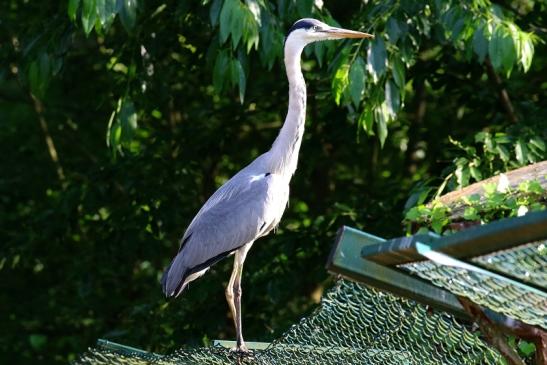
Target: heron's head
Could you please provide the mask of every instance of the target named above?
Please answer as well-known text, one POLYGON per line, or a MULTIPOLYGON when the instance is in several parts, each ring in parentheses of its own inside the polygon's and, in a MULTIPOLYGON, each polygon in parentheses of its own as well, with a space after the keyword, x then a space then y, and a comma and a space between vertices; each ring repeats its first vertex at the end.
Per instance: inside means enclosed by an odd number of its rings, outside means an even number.
POLYGON ((310 18, 305 18, 297 21, 293 25, 289 30, 286 39, 286 43, 290 42, 302 46, 302 47, 310 43, 317 41, 350 38, 374 38, 374 36, 370 34, 346 29, 334 27, 328 25, 318 20, 310 18))

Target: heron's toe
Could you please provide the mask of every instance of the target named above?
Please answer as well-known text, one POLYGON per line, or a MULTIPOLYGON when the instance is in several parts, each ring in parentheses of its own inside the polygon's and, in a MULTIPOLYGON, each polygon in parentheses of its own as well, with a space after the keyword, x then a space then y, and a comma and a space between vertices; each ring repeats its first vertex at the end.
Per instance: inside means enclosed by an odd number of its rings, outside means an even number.
POLYGON ((251 356, 253 355, 253 351, 249 350, 245 344, 242 344, 238 346, 231 349, 230 352, 231 352, 239 356, 251 356))

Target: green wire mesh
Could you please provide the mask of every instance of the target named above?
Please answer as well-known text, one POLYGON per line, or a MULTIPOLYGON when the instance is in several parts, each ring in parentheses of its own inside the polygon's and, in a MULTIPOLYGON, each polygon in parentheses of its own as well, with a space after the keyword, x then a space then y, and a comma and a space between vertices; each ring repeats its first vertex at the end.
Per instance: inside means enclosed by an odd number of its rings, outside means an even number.
POLYGON ((255 350, 252 357, 240 357, 224 348, 214 347, 191 349, 181 349, 170 355, 158 357, 130 351, 125 353, 115 352, 102 348, 91 349, 77 360, 75 364, 129 364, 134 365, 157 364, 165 365, 184 364, 351 364, 413 365, 472 364, 504 364, 501 356, 465 327, 448 314, 434 311, 423 305, 341 279, 324 295, 321 305, 313 314, 294 325, 282 336, 271 344, 266 350, 255 350))
POLYGON ((547 289, 547 241, 541 241, 532 243, 474 258, 471 261, 486 268, 515 277, 524 282, 532 284, 547 289))
MULTIPOLYGON (((424 262, 401 265, 401 267, 422 278, 457 295, 465 297, 478 304, 526 323, 547 329, 547 294, 543 291, 521 285, 517 282, 501 279, 497 277, 461 268, 442 265, 428 261, 424 262)), ((547 250, 544 243, 536 243, 529 244, 471 259, 471 261, 487 268, 539 286, 546 286, 547 250)))

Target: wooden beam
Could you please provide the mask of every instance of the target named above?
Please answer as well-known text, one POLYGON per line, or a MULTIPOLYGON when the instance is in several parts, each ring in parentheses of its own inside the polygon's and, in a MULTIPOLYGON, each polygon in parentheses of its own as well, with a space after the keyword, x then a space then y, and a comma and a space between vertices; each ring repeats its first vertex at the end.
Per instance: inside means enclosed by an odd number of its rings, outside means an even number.
MULTIPOLYGON (((419 235, 401 238, 364 245, 361 254, 365 259, 384 265, 393 266, 423 260, 422 256, 417 253, 415 245, 419 242, 424 243, 430 246, 432 250, 444 253, 452 257, 462 259, 474 257, 517 246, 523 244, 547 238, 547 211, 529 213, 524 216, 499 220, 486 225, 469 228, 449 236, 441 237, 434 235, 419 235)), ((361 239, 364 243, 369 242, 366 236, 357 235, 354 239, 361 239)))
MULTIPOLYGON (((492 177, 468 186, 460 190, 450 192, 442 196, 435 200, 451 208, 452 210, 450 216, 451 221, 462 217, 465 209, 465 205, 461 204, 462 198, 471 196, 472 195, 478 195, 482 198, 485 194, 483 185, 492 183, 498 186, 500 175, 492 177)), ((510 171, 504 173, 508 179, 510 189, 516 190, 521 182, 532 180, 538 181, 547 190, 547 161, 543 161, 534 164, 510 171)))

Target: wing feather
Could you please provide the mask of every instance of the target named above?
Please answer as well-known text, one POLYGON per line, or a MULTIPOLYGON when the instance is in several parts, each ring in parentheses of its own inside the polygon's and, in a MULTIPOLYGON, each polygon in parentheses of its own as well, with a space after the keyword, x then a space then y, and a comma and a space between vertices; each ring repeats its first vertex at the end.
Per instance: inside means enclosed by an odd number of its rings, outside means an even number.
POLYGON ((276 224, 281 217, 286 202, 281 201, 289 194, 280 176, 273 174, 265 174, 255 175, 239 173, 215 192, 200 210, 189 226, 181 240, 181 246, 179 252, 165 272, 162 281, 164 292, 170 296, 178 293, 183 290, 184 279, 189 275, 204 268, 205 263, 207 267, 244 245, 267 233, 265 229, 269 228, 276 224))

